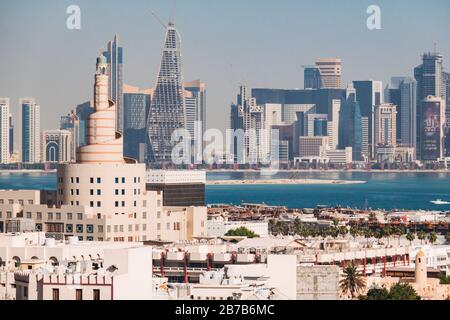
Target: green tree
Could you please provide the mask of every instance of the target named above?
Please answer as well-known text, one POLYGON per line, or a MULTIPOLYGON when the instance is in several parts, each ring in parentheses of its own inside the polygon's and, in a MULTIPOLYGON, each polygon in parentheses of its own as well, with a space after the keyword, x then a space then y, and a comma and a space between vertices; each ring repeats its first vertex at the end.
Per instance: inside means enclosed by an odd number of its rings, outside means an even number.
POLYGON ((450 284, 450 276, 447 276, 444 272, 440 272, 438 275, 438 279, 440 280, 440 284, 448 284, 446 285, 450 284))
POLYGON ((420 230, 417 234, 418 239, 421 240, 421 244, 423 244, 423 240, 427 239, 426 238, 426 234, 425 232, 421 230, 421 232, 420 230))
POLYGON ((433 232, 428 235, 428 239, 431 244, 434 244, 437 240, 437 234, 434 232, 433 232))
POLYGON ((415 290, 410 284, 406 283, 398 283, 391 287, 391 288, 389 292, 389 300, 418 300, 422 299, 420 297, 415 290))
POLYGON ((367 241, 367 245, 369 244, 369 240, 373 237, 373 233, 369 228, 365 228, 367 229, 364 229, 364 237, 365 237, 367 241))
POLYGON ((354 238, 356 238, 361 232, 361 231, 358 226, 354 226, 356 225, 352 226, 351 225, 350 231, 350 235, 354 238))
POLYGON ((414 241, 416 237, 415 233, 411 232, 409 232, 406 237, 406 238, 410 243, 411 246, 412 242, 413 241, 414 241))
POLYGON ((386 288, 382 287, 384 288, 373 288, 369 289, 366 296, 360 296, 359 299, 362 300, 389 300, 389 292, 386 288))
POLYGON ((227 236, 244 236, 248 238, 256 238, 260 236, 255 233, 255 232, 244 227, 240 227, 240 228, 230 230, 224 235, 227 236))
POLYGON ((364 289, 366 284, 364 278, 361 274, 357 269, 357 266, 353 264, 350 264, 345 267, 343 271, 344 275, 343 279, 341 279, 339 283, 340 289, 343 294, 350 294, 353 299, 364 289))
POLYGON ((390 237, 391 237, 393 233, 393 229, 389 225, 385 227, 384 227, 382 231, 382 235, 387 238, 388 242, 388 246, 390 243, 390 237))

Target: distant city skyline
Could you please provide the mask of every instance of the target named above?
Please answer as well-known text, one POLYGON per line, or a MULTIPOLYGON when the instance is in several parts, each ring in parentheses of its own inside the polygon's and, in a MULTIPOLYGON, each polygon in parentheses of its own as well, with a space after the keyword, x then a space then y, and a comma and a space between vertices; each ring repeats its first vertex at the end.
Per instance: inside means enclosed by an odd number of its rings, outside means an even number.
MULTIPOLYGON (((342 80, 343 87, 355 80, 380 80, 386 85, 392 76, 413 76, 413 70, 421 61, 420 54, 434 50, 434 43, 444 58, 444 70, 450 57, 450 45, 446 31, 450 26, 450 21, 447 16, 450 8, 448 1, 436 0, 431 3, 377 0, 382 12, 382 30, 369 31, 366 26, 367 15, 366 10, 372 1, 341 1, 337 4, 326 1, 283 1, 282 5, 275 1, 215 1, 177 2, 174 14, 173 4, 163 0, 122 2, 80 0, 77 4, 81 9, 82 29, 78 31, 67 30, 65 23, 67 18, 66 9, 72 2, 45 0, 37 2, 26 0, 20 2, 0 0, 0 38, 3 48, 0 70, 4 76, 0 78, 0 97, 10 97, 10 107, 17 132, 21 132, 19 98, 32 96, 41 104, 42 130, 58 129, 60 117, 66 114, 77 105, 92 98, 91 59, 118 33, 124 50, 124 83, 141 87, 155 87, 160 60, 161 44, 166 32, 151 15, 149 10, 154 10, 167 23, 169 15, 176 22, 182 41, 185 80, 201 79, 208 87, 208 110, 207 127, 224 129, 228 126, 229 108, 241 83, 253 88, 303 88, 303 65, 313 64, 319 58, 341 58, 343 71, 342 80)), ((18 150, 20 146, 20 134, 14 136, 18 150)))

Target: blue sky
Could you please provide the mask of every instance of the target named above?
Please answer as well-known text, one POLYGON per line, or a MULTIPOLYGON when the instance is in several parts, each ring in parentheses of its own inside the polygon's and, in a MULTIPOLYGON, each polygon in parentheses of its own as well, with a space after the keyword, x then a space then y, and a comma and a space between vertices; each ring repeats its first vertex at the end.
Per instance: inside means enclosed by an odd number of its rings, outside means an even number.
POLYGON ((159 65, 164 32, 162 26, 149 14, 152 8, 166 21, 173 15, 183 41, 184 67, 185 80, 201 79, 208 84, 208 127, 225 128, 228 124, 230 103, 234 101, 239 84, 256 87, 303 88, 302 65, 311 64, 319 57, 339 57, 343 59, 344 84, 353 80, 370 79, 387 81, 391 76, 412 75, 413 68, 420 63, 420 54, 432 50, 435 42, 450 70, 450 49, 450 0, 419 1, 415 0, 313 0, 178 0, 174 10, 173 1, 163 0, 94 0, 0 0, 0 96, 11 97, 15 124, 19 124, 18 98, 25 96, 34 96, 42 108, 42 129, 58 128, 60 116, 66 113, 78 103, 91 99, 96 55, 117 32, 124 48, 125 60, 125 83, 142 87, 154 86, 159 65), (371 31, 366 28, 366 8, 372 4, 380 5, 382 12, 382 30, 371 31), (81 7, 82 30, 72 32, 66 28, 66 8, 74 3, 81 7))

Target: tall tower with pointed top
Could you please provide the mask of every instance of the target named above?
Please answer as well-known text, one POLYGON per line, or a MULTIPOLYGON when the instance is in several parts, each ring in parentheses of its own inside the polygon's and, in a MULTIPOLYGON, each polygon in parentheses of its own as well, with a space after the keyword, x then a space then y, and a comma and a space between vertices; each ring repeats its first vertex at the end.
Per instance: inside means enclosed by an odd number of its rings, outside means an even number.
POLYGON ((148 162, 158 164, 170 163, 172 150, 175 144, 171 142, 171 137, 173 132, 178 129, 186 129, 186 124, 185 103, 184 96, 182 64, 181 39, 174 23, 170 22, 166 28, 166 35, 164 45, 162 52, 162 58, 156 86, 147 123, 147 127, 149 140, 148 162))

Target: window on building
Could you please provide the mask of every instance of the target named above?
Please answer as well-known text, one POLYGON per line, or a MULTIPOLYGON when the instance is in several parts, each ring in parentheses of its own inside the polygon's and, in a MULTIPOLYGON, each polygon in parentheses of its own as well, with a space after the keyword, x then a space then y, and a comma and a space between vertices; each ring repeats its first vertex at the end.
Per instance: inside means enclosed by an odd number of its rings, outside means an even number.
POLYGON ((103 233, 104 227, 103 229, 103 225, 98 225, 98 233, 103 233))
POLYGON ((100 290, 98 289, 93 289, 93 300, 98 301, 100 300, 100 290))
POLYGON ((52 291, 52 300, 56 301, 60 300, 59 291, 59 289, 55 288, 53 288, 52 291))
POLYGON ((132 225, 128 225, 128 231, 131 232, 132 232, 132 225))
POLYGON ((122 225, 120 225, 120 232, 124 232, 124 226, 122 225))
POLYGON ((67 213, 67 220, 72 220, 72 213, 67 213))
POLYGON ((114 225, 114 232, 117 233, 118 231, 118 225, 114 225))
POLYGON ((90 201, 90 207, 94 207, 94 201, 90 201))
POLYGON ((147 225, 145 224, 144 223, 142 227, 143 231, 146 231, 147 229, 147 225))
POLYGON ((157 202, 157 206, 160 207, 161 205, 161 200, 158 200, 157 202))
POLYGON ((81 213, 77 213, 77 218, 78 220, 82 220, 83 218, 83 214, 81 213))
POLYGON ((92 176, 90 179, 90 183, 93 184, 94 183, 94 179, 92 176))
POLYGON ((76 189, 76 195, 78 196, 80 194, 79 189, 76 189))
POLYGON ((74 179, 75 178, 71 177, 71 183, 74 183, 74 179))
POLYGON ((32 219, 32 213, 31 212, 27 212, 26 214, 26 218, 28 219, 32 219))
POLYGON ((125 189, 122 189, 121 193, 123 194, 121 195, 125 195, 125 189))
POLYGON ((109 224, 107 227, 107 232, 110 233, 111 231, 111 227, 109 224))
POLYGON ((125 177, 122 177, 122 183, 125 183, 126 179, 125 181, 125 177))
POLYGON ((125 207, 125 201, 122 201, 121 203, 122 207, 125 207))
POLYGON ((61 220, 61 213, 57 212, 56 215, 56 220, 61 220))
POLYGON ((76 177, 76 182, 77 184, 81 182, 80 181, 79 177, 76 177))
POLYGON ((143 206, 144 208, 147 207, 147 201, 145 200, 143 200, 143 206))
POLYGON ((118 184, 119 183, 119 179, 117 176, 115 179, 115 183, 118 184))
MULTIPOLYGON (((32 200, 28 200, 28 204, 31 205, 35 204, 34 203, 34 201, 32 200)), ((63 193, 62 192, 62 194, 63 194, 63 193)))
POLYGON ((76 300, 80 301, 83 300, 83 294, 82 289, 76 289, 76 300))
POLYGON ((100 184, 101 183, 101 179, 99 176, 97 179, 97 183, 100 184))
POLYGON ((98 189, 97 191, 97 195, 99 195, 100 197, 101 193, 101 189, 98 189))
POLYGON ((157 230, 161 230, 161 224, 159 223, 157 223, 157 230))
POLYGON ((147 213, 145 212, 143 212, 143 219, 147 219, 147 213))
POLYGON ((90 195, 93 196, 94 194, 94 190, 92 189, 90 189, 90 195))
POLYGON ((137 201, 134 201, 134 207, 137 207, 137 201))
POLYGON ((135 231, 139 231, 139 224, 136 224, 135 227, 135 231))
POLYGON ((41 212, 37 212, 36 216, 37 220, 42 220, 42 213, 41 212))
POLYGON ((119 207, 119 201, 115 201, 115 207, 119 207))
POLYGON ((119 189, 115 189, 115 195, 119 195, 119 189))
POLYGON ((101 201, 97 201, 97 207, 101 207, 101 201))
POLYGON ((53 213, 49 212, 48 215, 48 220, 53 220, 53 213))
POLYGON ((28 298, 28 288, 29 287, 25 286, 23 288, 23 296, 26 298, 28 298))

